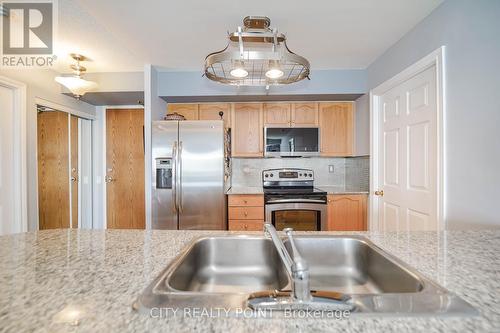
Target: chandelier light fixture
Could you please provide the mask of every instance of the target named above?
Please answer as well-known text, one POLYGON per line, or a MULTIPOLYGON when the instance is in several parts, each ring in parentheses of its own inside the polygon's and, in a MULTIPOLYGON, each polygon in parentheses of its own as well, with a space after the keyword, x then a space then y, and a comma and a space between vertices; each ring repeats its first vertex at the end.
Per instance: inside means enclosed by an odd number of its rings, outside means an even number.
POLYGON ((55 81, 64 86, 74 95, 76 99, 80 99, 84 94, 97 88, 98 84, 92 81, 84 80, 82 77, 86 69, 85 67, 80 65, 80 62, 88 60, 85 56, 78 54, 69 54, 77 63, 70 66, 74 73, 73 75, 67 76, 56 76, 55 81))
POLYGON ((205 59, 204 74, 208 79, 225 84, 249 86, 264 86, 290 84, 309 77, 310 67, 308 60, 290 51, 286 43, 286 37, 275 29, 270 29, 270 21, 269 17, 251 16, 246 16, 243 21, 244 27, 238 27, 237 31, 228 35, 228 45, 223 50, 209 54, 205 59))

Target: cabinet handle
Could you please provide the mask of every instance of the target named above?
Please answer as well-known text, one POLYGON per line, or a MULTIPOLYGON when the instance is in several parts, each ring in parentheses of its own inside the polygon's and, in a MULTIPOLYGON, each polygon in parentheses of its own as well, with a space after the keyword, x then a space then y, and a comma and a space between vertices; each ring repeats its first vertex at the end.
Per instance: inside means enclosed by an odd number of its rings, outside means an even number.
POLYGON ((246 218, 248 215, 248 214, 245 210, 244 215, 246 218))
POLYGON ((248 203, 247 200, 244 200, 244 204, 247 204, 248 203))
POLYGON ((248 230, 248 225, 246 224, 244 224, 244 229, 247 230, 248 230))

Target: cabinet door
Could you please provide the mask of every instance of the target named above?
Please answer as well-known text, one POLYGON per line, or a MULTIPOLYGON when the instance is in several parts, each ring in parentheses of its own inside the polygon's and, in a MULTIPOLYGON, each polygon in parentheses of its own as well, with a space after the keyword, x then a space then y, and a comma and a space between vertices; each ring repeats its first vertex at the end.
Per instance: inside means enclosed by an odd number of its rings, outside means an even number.
POLYGON ((231 116, 232 156, 235 157, 258 157, 263 156, 263 107, 262 103, 234 103, 231 116))
POLYGON ((287 127, 291 126, 291 105, 288 103, 264 103, 264 110, 265 126, 274 126, 287 127))
POLYGON ((328 195, 328 231, 363 231, 367 230, 367 213, 366 209, 367 201, 367 195, 362 194, 360 195, 328 195))
POLYGON ((225 128, 230 128, 230 113, 231 108, 229 103, 210 103, 206 104, 199 104, 199 120, 220 120, 219 112, 224 112, 223 119, 225 128))
POLYGON ((319 103, 319 117, 321 137, 321 156, 349 156, 353 154, 353 141, 354 117, 353 102, 332 102, 330 103, 319 103))
POLYGON ((168 104, 167 109, 167 113, 172 113, 176 112, 179 114, 183 115, 186 119, 187 120, 197 120, 199 119, 198 110, 198 104, 168 104))
POLYGON ((318 103, 311 102, 309 103, 293 103, 292 106, 292 116, 291 114, 292 127, 314 127, 318 126, 318 103))

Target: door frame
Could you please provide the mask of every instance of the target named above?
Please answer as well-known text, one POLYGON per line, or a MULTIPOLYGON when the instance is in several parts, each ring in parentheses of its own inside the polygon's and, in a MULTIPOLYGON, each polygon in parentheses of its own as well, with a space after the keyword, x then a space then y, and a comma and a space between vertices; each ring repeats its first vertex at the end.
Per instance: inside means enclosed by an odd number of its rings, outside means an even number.
POLYGON ((14 162, 15 164, 13 181, 14 185, 14 219, 13 223, 14 229, 20 232, 28 232, 27 178, 27 137, 26 128, 27 108, 26 104, 27 92, 27 85, 21 82, 2 76, 0 76, 0 85, 13 91, 14 99, 14 116, 15 127, 14 146, 14 162))
POLYGON ((446 111, 445 88, 445 46, 440 47, 394 76, 371 90, 369 94, 370 100, 370 181, 369 204, 368 229, 371 231, 380 231, 378 218, 379 214, 378 205, 378 196, 374 196, 374 191, 379 188, 378 178, 379 170, 378 166, 380 158, 378 147, 379 147, 379 136, 380 114, 381 110, 379 106, 380 96, 389 90, 431 67, 435 66, 437 106, 436 118, 437 136, 437 214, 438 230, 444 230, 446 226, 445 223, 445 213, 444 209, 445 197, 444 189, 445 183, 444 173, 445 167, 445 129, 444 116, 446 111))

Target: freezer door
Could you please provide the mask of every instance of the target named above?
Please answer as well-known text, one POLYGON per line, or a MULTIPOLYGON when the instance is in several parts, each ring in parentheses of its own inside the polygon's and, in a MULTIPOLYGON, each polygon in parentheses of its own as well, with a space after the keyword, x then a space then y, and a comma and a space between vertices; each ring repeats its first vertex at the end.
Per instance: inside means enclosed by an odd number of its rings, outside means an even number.
POLYGON ((226 230, 225 213, 226 209, 224 187, 224 130, 222 121, 179 121, 179 155, 180 159, 178 196, 179 216, 179 229, 214 230, 226 230))
POLYGON ((175 179, 177 175, 177 168, 176 157, 178 150, 178 121, 154 121, 152 124, 152 217, 152 229, 169 229, 174 230, 178 229, 178 216, 175 204, 176 186, 175 179))

